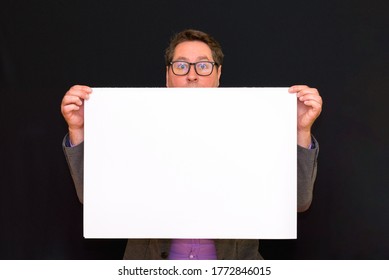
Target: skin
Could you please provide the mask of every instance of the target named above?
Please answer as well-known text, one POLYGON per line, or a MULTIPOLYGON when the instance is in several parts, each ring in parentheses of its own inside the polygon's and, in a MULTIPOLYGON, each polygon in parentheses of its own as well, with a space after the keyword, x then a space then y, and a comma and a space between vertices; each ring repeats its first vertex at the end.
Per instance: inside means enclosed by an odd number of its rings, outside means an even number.
MULTIPOLYGON (((299 146, 306 148, 311 144, 311 128, 314 122, 321 112, 322 108, 322 99, 317 89, 308 87, 307 85, 295 85, 289 88, 290 94, 296 94, 297 100, 297 142, 299 146)), ((66 92, 61 104, 61 111, 65 120, 68 125, 70 142, 74 145, 80 144, 84 139, 84 100, 88 100, 93 91, 89 86, 75 85, 66 92)), ((215 68, 210 76, 201 76, 197 75, 192 65, 190 71, 186 76, 177 76, 173 74, 170 67, 166 67, 166 87, 218 87, 221 74, 221 66, 215 68)), ((182 60, 192 63, 200 61, 214 61, 211 50, 205 43, 198 41, 187 41, 177 45, 174 53, 173 60, 182 60)))

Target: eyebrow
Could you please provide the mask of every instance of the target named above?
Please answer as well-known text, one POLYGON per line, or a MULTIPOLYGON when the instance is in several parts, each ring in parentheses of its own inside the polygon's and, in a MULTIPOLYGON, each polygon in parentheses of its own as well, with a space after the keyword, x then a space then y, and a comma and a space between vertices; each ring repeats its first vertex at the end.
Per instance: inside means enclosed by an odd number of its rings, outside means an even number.
MULTIPOLYGON (((209 60, 207 61, 211 60, 206 56, 199 56, 195 59, 198 61, 205 60, 209 60)), ((177 57, 175 60, 189 61, 189 59, 185 57, 179 56, 181 57, 177 57)))

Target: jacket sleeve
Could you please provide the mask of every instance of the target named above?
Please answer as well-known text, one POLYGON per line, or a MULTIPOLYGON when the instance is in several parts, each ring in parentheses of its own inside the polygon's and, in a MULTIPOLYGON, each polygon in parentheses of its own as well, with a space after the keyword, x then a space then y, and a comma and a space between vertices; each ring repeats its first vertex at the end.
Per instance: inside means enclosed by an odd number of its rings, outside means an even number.
POLYGON ((297 151, 297 198, 298 212, 303 212, 309 209, 312 201, 314 184, 316 178, 317 170, 317 161, 319 150, 319 144, 313 136, 312 138, 314 149, 306 149, 302 147, 298 146, 297 151))
POLYGON ((64 152, 70 171, 75 187, 79 201, 83 204, 83 178, 84 148, 84 144, 82 143, 76 146, 72 147, 67 147, 66 143, 68 140, 68 134, 64 138, 62 145, 64 152))

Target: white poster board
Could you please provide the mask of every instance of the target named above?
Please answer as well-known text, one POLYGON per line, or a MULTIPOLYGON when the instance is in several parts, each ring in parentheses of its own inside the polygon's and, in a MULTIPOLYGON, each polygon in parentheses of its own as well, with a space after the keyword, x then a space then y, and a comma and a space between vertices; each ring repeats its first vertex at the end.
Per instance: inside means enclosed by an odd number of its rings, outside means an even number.
POLYGON ((297 200, 297 176, 296 95, 288 93, 286 88, 95 88, 85 105, 84 198, 84 237, 89 238, 208 238, 239 239, 296 238, 297 200))

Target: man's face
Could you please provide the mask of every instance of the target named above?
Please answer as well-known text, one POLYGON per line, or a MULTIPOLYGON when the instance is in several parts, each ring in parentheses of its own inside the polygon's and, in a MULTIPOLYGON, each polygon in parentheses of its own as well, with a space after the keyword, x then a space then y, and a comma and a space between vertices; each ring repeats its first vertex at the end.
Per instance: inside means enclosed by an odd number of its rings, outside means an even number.
MULTIPOLYGON (((212 74, 208 76, 201 76, 197 74, 194 68, 194 65, 191 65, 190 70, 188 74, 183 76, 178 76, 173 73, 171 67, 167 67, 166 78, 166 87, 218 87, 221 73, 221 66, 217 67, 215 64, 212 74)), ((208 45, 200 41, 187 41, 181 43, 176 46, 174 53, 173 61, 185 61, 191 63, 195 63, 201 61, 209 61, 213 62, 212 52, 208 45)))

